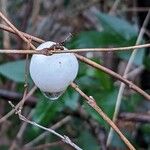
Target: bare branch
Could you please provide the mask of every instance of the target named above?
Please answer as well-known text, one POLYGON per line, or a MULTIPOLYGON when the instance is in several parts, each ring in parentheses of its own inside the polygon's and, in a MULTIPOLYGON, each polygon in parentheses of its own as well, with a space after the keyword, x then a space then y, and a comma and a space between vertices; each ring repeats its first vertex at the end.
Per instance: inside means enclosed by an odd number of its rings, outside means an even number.
POLYGON ((70 140, 70 138, 65 135, 63 135, 63 136, 50 128, 47 128, 38 124, 35 122, 29 120, 19 113, 19 115, 18 113, 19 117, 21 120, 26 122, 30 124, 38 127, 55 135, 61 139, 62 139, 62 141, 69 145, 73 147, 77 150, 83 150, 75 144, 70 140))
MULTIPOLYGON (((49 132, 46 131, 44 132, 34 139, 28 143, 23 146, 25 147, 30 147, 34 145, 47 136, 49 132)), ((66 117, 59 121, 57 123, 50 127, 51 129, 55 130, 59 128, 71 119, 71 117, 70 116, 66 116, 66 117)))
POLYGON ((80 89, 79 88, 75 83, 72 83, 71 85, 84 99, 85 97, 85 99, 88 104, 89 105, 105 120, 116 132, 128 147, 130 150, 135 150, 135 148, 133 146, 128 140, 121 132, 119 129, 109 118, 102 110, 97 104, 95 100, 92 96, 88 96, 80 89))
POLYGON ((0 53, 5 54, 12 54, 10 53, 15 54, 46 54, 45 51, 46 49, 47 51, 47 55, 57 54, 64 53, 73 53, 88 52, 103 52, 118 51, 127 51, 136 49, 143 50, 142 48, 146 48, 150 47, 150 43, 146 44, 133 46, 124 47, 112 48, 87 48, 77 49, 63 50, 63 51, 59 49, 58 50, 54 50, 54 48, 50 48, 41 50, 40 51, 34 50, 24 50, 18 49, 20 50, 14 49, 0 49, 0 53))
MULTIPOLYGON (((22 33, 8 20, 0 11, 0 17, 12 28, 15 32, 16 33, 20 36, 21 40, 22 39, 27 43, 28 43, 28 39, 26 39, 22 33)), ((30 44, 31 48, 35 49, 34 45, 30 44)))
POLYGON ((135 91, 139 93, 143 96, 148 100, 150 100, 150 95, 145 92, 140 88, 134 84, 130 81, 125 78, 124 78, 120 75, 105 67, 92 61, 92 60, 86 58, 80 55, 76 54, 75 54, 78 59, 95 68, 101 70, 106 73, 116 78, 121 81, 125 84, 129 86, 129 88, 130 88, 135 91))
MULTIPOLYGON (((38 38, 30 35, 26 33, 20 31, 26 38, 31 39, 31 40, 36 42, 38 43, 42 43, 45 41, 43 40, 38 38)), ((2 24, 0 24, 0 29, 7 31, 11 33, 16 34, 16 32, 14 30, 7 26, 2 24)))

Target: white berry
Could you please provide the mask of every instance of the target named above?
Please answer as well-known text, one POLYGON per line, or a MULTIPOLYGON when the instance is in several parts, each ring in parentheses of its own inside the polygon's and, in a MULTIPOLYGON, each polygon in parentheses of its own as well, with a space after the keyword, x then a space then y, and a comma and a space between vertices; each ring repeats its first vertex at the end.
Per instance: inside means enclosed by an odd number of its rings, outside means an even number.
MULTIPOLYGON (((60 93, 63 91, 65 91, 72 81, 76 78, 78 71, 78 62, 74 54, 70 53, 63 53, 59 54, 54 54, 49 56, 38 54, 34 54, 31 59, 30 66, 30 74, 36 86, 42 91, 46 93, 60 93)), ((41 50, 42 49, 51 47, 53 44, 57 44, 56 43, 49 41, 47 42, 46 42, 37 47, 37 50, 41 50)), ((67 50, 65 47, 63 48, 66 50, 67 50)))

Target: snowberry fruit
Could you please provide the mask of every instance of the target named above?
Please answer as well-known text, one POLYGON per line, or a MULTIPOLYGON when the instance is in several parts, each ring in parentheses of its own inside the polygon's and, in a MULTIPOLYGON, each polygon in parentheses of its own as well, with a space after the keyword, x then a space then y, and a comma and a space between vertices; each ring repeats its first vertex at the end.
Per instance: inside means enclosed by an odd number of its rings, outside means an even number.
MULTIPOLYGON (((30 66, 30 74, 36 86, 43 92, 45 96, 53 100, 57 99, 60 95, 61 96, 70 84, 76 77, 78 72, 78 67, 79 67, 77 59, 74 54, 70 53, 62 53, 60 54, 55 54, 48 56, 40 54, 34 54, 31 59, 30 66)), ((41 50, 45 48, 49 48, 56 43, 49 41, 42 44, 37 47, 37 50, 41 50)), ((68 50, 65 48, 64 46, 64 50, 68 50)))

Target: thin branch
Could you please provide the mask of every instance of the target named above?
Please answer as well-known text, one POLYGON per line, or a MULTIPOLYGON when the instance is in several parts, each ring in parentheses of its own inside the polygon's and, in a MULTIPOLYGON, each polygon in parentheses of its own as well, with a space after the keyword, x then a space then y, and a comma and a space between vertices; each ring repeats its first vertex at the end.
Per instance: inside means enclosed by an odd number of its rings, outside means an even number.
POLYGON ((55 146, 60 146, 65 144, 61 141, 55 141, 57 142, 48 143, 39 145, 35 147, 27 147, 29 148, 23 147, 23 150, 40 150, 43 149, 41 150, 48 148, 50 149, 51 148, 55 146))
MULTIPOLYGON (((8 33, 5 31, 3 31, 3 47, 7 49, 11 48, 10 47, 10 38, 9 33, 8 33)), ((8 15, 7 7, 8 5, 8 1, 6 0, 1 0, 0 2, 1 10, 7 17, 8 15)), ((3 22, 3 21, 2 20, 2 22, 3 22)), ((5 25, 5 22, 4 23, 5 25)))
MULTIPOLYGON (((22 94, 20 93, 15 92, 7 90, 1 89, 0 90, 0 98, 3 100, 7 101, 11 101, 17 103, 21 100, 19 99, 22 99, 22 94)), ((34 107, 36 104, 36 97, 30 96, 32 97, 28 98, 25 102, 25 105, 29 105, 30 107, 34 107)))
POLYGON ((47 128, 38 124, 35 122, 29 120, 19 113, 18 112, 19 117, 21 120, 26 122, 30 124, 40 128, 53 134, 60 138, 62 141, 69 145, 73 147, 77 150, 83 150, 74 143, 70 140, 70 138, 65 135, 62 136, 62 135, 53 130, 49 128, 47 128))
MULTIPOLYGON (((35 91, 37 88, 35 85, 26 96, 27 97, 23 97, 25 98, 21 100, 16 106, 16 110, 17 109, 19 108, 21 103, 22 103, 22 100, 24 101, 24 99, 28 99, 35 91)), ((8 118, 15 113, 15 110, 13 109, 1 118, 0 119, 0 123, 1 123, 7 120, 7 118, 8 118)))
MULTIPOLYGON (((34 139, 28 143, 23 146, 24 147, 30 147, 34 145, 40 141, 47 136, 49 132, 46 131, 44 132, 34 139)), ((59 128, 71 119, 71 117, 70 116, 66 116, 66 117, 59 121, 55 124, 50 127, 51 129, 55 130, 59 128)))
POLYGON ((114 1, 113 5, 110 10, 109 13, 111 15, 114 13, 117 8, 119 3, 120 3, 120 0, 115 0, 115 3, 114 1))
MULTIPOLYGON (((123 83, 121 83, 118 94, 117 98, 116 103, 115 109, 113 117, 113 122, 115 122, 117 118, 119 111, 120 107, 123 94, 125 88, 125 84, 123 83)), ((145 19, 141 29, 138 37, 136 43, 136 45, 140 43, 142 39, 144 34, 144 30, 146 26, 148 23, 150 15, 150 9, 145 19)), ((127 74, 129 71, 133 62, 135 57, 136 57, 137 51, 137 49, 135 49, 132 53, 129 60, 125 70, 124 73, 123 77, 126 78, 127 78, 127 74)), ((111 142, 113 135, 113 130, 111 127, 107 140, 107 146, 109 146, 111 142)))
POLYGON ((130 87, 128 88, 130 88, 135 91, 139 93, 143 96, 148 100, 150 100, 150 95, 145 92, 140 88, 134 84, 130 81, 125 78, 124 78, 120 75, 109 69, 101 65, 96 63, 89 59, 87 59, 87 58, 77 54, 75 54, 78 59, 93 67, 98 69, 116 78, 124 83, 130 87))
MULTIPOLYGON (((27 44, 28 43, 28 39, 26 39, 22 33, 8 20, 0 11, 0 17, 12 28, 15 32, 16 33, 20 36, 20 38, 24 40, 27 44)), ((35 49, 34 45, 31 45, 30 43, 31 48, 35 49)))
POLYGON ((141 48, 146 48, 150 47, 150 43, 146 44, 133 46, 124 47, 112 48, 90 48, 74 49, 64 50, 62 51, 58 49, 59 50, 54 50, 53 48, 43 49, 39 51, 40 50, 36 51, 38 50, 24 50, 18 49, 20 50, 14 49, 0 49, 0 53, 5 54, 45 54, 50 55, 54 54, 67 53, 73 53, 88 52, 103 52, 118 51, 127 51, 137 49, 139 49, 144 50, 141 48), (46 52, 45 50, 47 50, 47 54, 46 52))
POLYGON ((27 123, 35 126, 40 128, 53 134, 60 138, 63 142, 73 147, 77 150, 82 150, 82 149, 72 142, 68 136, 64 135, 62 135, 53 130, 54 129, 43 127, 45 126, 40 125, 33 121, 31 121, 21 114, 20 108, 19 110, 18 107, 17 107, 10 102, 9 103, 11 106, 13 111, 14 110, 17 115, 18 115, 19 119, 27 123))
MULTIPOLYGON (((28 124, 25 122, 23 122, 17 134, 15 139, 13 141, 9 149, 10 150, 16 149, 17 143, 19 141, 20 141, 23 134, 28 124)), ((33 111, 32 111, 28 114, 27 118, 30 119, 33 113, 33 111)))
POLYGON ((85 97, 85 99, 88 104, 89 105, 105 120, 116 132, 128 147, 130 150, 135 150, 135 148, 133 146, 128 140, 121 132, 119 129, 109 118, 96 103, 95 99, 91 96, 87 96, 83 91, 82 92, 80 88, 79 90, 79 88, 75 83, 71 83, 71 85, 84 99, 85 97))
MULTIPOLYGON (((36 42, 38 43, 42 43, 45 41, 41 39, 34 36, 28 34, 20 31, 26 38, 31 39, 31 40, 36 42)), ((7 31, 11 33, 16 34, 16 32, 14 30, 7 26, 2 24, 0 24, 0 29, 7 31)))
MULTIPOLYGON (((25 79, 24 84, 24 91, 22 103, 20 105, 20 111, 21 111, 26 100, 25 98, 28 91, 28 75, 29 71, 28 73, 29 64, 28 60, 29 56, 29 54, 26 54, 25 68, 25 72, 24 79, 25 77, 24 81, 25 79)), ((27 49, 31 48, 30 47, 31 39, 29 39, 27 45, 27 49)))
POLYGON ((144 69, 144 66, 142 65, 138 67, 131 71, 127 74, 127 78, 135 77, 136 76, 141 73, 144 69))
POLYGON ((147 112, 147 114, 138 113, 134 113, 125 112, 121 113, 118 117, 120 117, 118 118, 124 121, 129 121, 143 123, 150 123, 150 116, 147 112))

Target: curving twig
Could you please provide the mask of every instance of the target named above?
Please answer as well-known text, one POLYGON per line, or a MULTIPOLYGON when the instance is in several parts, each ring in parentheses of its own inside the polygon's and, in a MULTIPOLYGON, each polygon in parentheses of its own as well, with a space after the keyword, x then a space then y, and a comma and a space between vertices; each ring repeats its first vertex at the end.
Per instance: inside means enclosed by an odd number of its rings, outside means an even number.
POLYGON ((54 129, 43 127, 45 126, 40 125, 33 121, 31 121, 21 114, 21 111, 19 110, 10 102, 9 104, 11 105, 12 109, 13 110, 14 110, 17 115, 18 115, 19 119, 27 123, 35 126, 40 128, 53 134, 60 138, 63 142, 73 147, 77 150, 83 150, 81 148, 76 145, 76 144, 72 142, 68 136, 64 135, 62 135, 53 130, 54 129))

